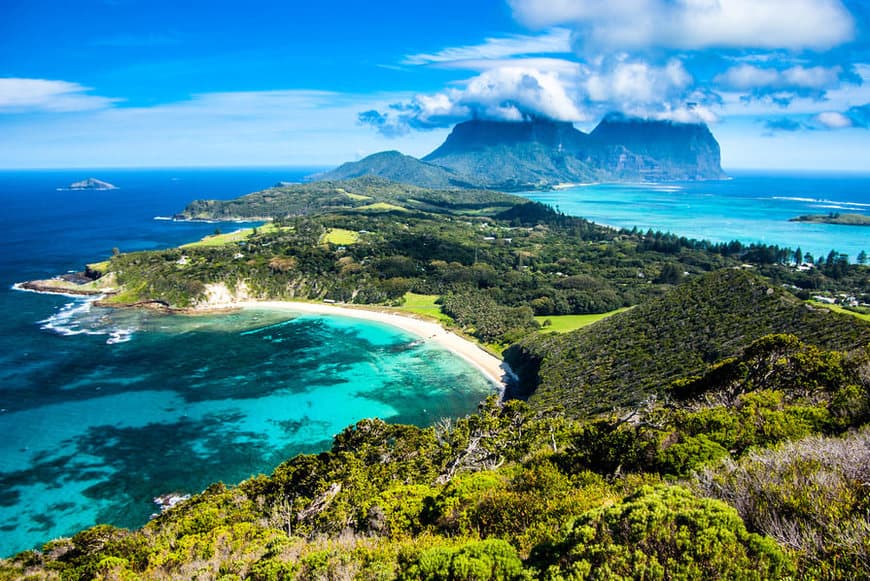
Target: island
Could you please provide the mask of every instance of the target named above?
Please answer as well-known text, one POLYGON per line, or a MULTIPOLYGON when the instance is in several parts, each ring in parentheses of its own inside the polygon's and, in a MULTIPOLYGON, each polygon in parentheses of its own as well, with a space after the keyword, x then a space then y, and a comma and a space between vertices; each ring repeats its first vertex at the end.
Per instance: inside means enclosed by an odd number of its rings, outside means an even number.
POLYGON ((119 189, 118 186, 105 181, 94 178, 89 178, 72 183, 68 187, 58 188, 58 191, 106 191, 119 189))
MULTIPOLYGON (((173 248, 116 253, 76 275, 38 282, 40 292, 101 291, 103 306, 159 308, 179 316, 250 307, 341 314, 386 322, 466 354, 495 380, 509 367, 516 376, 504 393, 485 400, 474 414, 421 427, 364 419, 336 434, 329 448, 288 458, 272 471, 229 485, 217 483, 189 497, 169 482, 155 500, 161 511, 137 530, 102 524, 0 561, 0 579, 182 578, 271 579, 587 579, 586 571, 606 571, 607 578, 812 578, 830 563, 833 578, 868 578, 870 566, 843 548, 854 539, 843 521, 866 527, 870 424, 870 322, 805 301, 809 288, 866 297, 867 266, 833 256, 808 273, 791 268, 792 252, 775 247, 689 240, 668 233, 607 228, 521 197, 483 189, 429 189, 364 174, 352 179, 277 186, 232 200, 195 200, 176 215, 176 219, 240 220, 261 217, 264 223, 173 248)), ((388 153, 385 158, 413 171, 414 162, 388 153)), ((432 170, 430 177, 446 184, 455 174, 432 170)))
POLYGON ((442 145, 419 160, 396 151, 380 152, 313 177, 322 180, 344 180, 371 175, 422 187, 437 189, 472 188, 512 191, 547 189, 568 183, 607 182, 653 182, 715 180, 727 178, 720 165, 721 158, 719 144, 706 125, 633 118, 613 113, 606 116, 591 133, 584 133, 569 123, 540 118, 527 119, 520 122, 481 120, 471 120, 457 124, 442 145))
POLYGON ((861 214, 847 213, 848 214, 832 213, 824 214, 804 215, 789 219, 790 222, 802 222, 839 225, 854 226, 870 226, 870 216, 861 214))

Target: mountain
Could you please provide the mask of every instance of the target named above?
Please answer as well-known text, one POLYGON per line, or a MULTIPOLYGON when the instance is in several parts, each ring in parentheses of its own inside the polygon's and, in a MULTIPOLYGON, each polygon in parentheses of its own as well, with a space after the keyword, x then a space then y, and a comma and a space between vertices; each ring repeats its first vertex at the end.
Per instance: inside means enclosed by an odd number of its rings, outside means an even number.
POLYGON ((346 163, 331 171, 313 176, 314 179, 336 181, 352 179, 371 175, 401 183, 412 184, 423 188, 440 189, 471 188, 481 187, 481 182, 471 177, 462 175, 451 169, 428 163, 395 151, 386 151, 371 155, 359 161, 346 163))
POLYGON ((720 148, 708 127, 702 124, 685 124, 666 121, 642 120, 612 113, 604 118, 589 136, 590 147, 587 162, 598 170, 618 180, 631 180, 640 178, 646 181, 660 181, 720 179, 726 177, 720 166, 720 148))
POLYGON ((589 144, 589 136, 575 129, 571 123, 545 120, 535 120, 526 122, 470 121, 456 125, 444 144, 425 157, 424 161, 446 167, 463 174, 476 176, 490 187, 506 189, 517 189, 529 187, 545 187, 559 183, 596 180, 600 178, 599 171, 594 169, 578 155, 589 144))
POLYGON ((702 276, 678 287, 666 295, 567 335, 535 335, 510 348, 504 356, 521 378, 520 389, 529 395, 529 402, 538 406, 564 405, 569 415, 585 415, 605 412, 618 408, 638 406, 651 395, 658 394, 673 381, 703 373, 714 362, 737 355, 744 346, 766 335, 777 333, 791 333, 803 341, 826 349, 849 350, 870 343, 870 324, 823 308, 813 308, 757 275, 744 271, 728 269, 702 276))
POLYGON ((312 177, 316 179, 339 180, 371 175, 428 188, 447 189, 459 187, 516 190, 551 187, 561 183, 600 181, 644 181, 651 182, 720 179, 726 177, 720 166, 720 147, 706 125, 639 119, 611 113, 589 134, 577 130, 572 123, 537 118, 520 122, 473 120, 457 124, 444 143, 421 160, 392 151, 378 153, 357 162, 347 163, 332 171, 312 177))

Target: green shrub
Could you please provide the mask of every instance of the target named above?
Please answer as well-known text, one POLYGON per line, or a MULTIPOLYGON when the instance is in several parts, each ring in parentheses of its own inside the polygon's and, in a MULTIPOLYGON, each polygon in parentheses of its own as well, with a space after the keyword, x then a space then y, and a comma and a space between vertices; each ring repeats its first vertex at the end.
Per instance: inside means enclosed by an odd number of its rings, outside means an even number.
POLYGON ((423 551, 402 564, 399 580, 450 581, 506 581, 527 579, 522 563, 515 549, 507 542, 495 539, 473 542, 457 547, 434 547, 423 551))
POLYGON ((722 502, 697 497, 684 488, 673 486, 645 487, 614 505, 589 511, 574 522, 563 542, 538 548, 533 554, 532 561, 548 579, 747 579, 775 579, 792 571, 790 559, 772 540, 748 532, 736 511, 722 502))

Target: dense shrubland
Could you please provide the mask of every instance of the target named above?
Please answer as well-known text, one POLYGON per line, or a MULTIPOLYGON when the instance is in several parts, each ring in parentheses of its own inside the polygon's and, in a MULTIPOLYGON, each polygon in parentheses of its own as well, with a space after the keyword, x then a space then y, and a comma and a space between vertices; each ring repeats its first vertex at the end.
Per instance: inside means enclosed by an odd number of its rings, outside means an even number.
POLYGON ((801 342, 793 336, 778 335, 761 338, 736 357, 711 366, 704 374, 672 384, 670 400, 655 402, 619 415, 574 421, 556 410, 534 409, 524 402, 487 400, 476 414, 424 428, 364 420, 337 435, 329 452, 298 456, 279 466, 270 476, 258 476, 231 488, 218 483, 133 532, 102 525, 1 563, 0 578, 122 579, 126 578, 321 579, 614 579, 624 578, 843 579, 870 576, 870 541, 867 412, 870 401, 870 361, 866 352, 834 353, 801 342))
POLYGON ((758 276, 744 271, 724 270, 687 282, 663 297, 650 300, 630 310, 608 318, 593 326, 560 336, 533 335, 508 349, 506 359, 520 376, 531 402, 542 405, 562 404, 568 414, 595 414, 626 406, 637 406, 652 396, 666 395, 663 390, 671 381, 701 372, 709 365, 723 358, 736 355, 748 343, 770 333, 791 333, 810 343, 833 349, 850 350, 870 343, 870 325, 823 308, 810 306, 758 276))

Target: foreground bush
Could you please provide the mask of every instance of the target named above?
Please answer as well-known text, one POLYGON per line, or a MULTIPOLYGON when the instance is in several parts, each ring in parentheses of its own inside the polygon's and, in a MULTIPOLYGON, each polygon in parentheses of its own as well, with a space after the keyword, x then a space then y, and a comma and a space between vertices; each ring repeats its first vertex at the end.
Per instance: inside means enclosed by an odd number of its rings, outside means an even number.
POLYGON ((564 541, 548 547, 540 547, 532 558, 541 568, 545 578, 550 580, 573 579, 583 580, 660 579, 775 579, 789 573, 792 567, 789 557, 771 540, 748 532, 736 511, 720 501, 698 498, 682 487, 670 486, 644 487, 619 503, 587 512, 572 525, 564 541))

